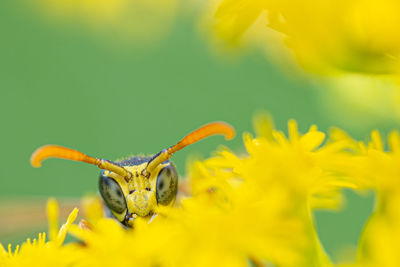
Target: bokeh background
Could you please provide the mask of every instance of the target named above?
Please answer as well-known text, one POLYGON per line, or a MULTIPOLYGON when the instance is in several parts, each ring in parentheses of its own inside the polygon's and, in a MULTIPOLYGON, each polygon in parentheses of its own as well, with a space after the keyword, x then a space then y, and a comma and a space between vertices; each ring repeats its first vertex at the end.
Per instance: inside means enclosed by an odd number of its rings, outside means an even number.
MULTIPOLYGON (((38 5, 29 1, 0 1, 0 88, 1 92, 0 175, 0 243, 19 242, 46 228, 43 205, 48 197, 55 197, 69 207, 79 202, 80 198, 88 193, 96 194, 99 170, 92 166, 61 160, 48 160, 41 169, 33 169, 29 163, 30 154, 38 147, 45 144, 57 144, 77 149, 90 155, 111 160, 135 154, 152 154, 175 143, 188 132, 210 121, 227 121, 235 127, 238 134, 234 141, 226 142, 222 137, 214 137, 191 146, 176 154, 173 159, 181 176, 185 176, 186 159, 193 157, 208 157, 221 144, 239 152, 244 152, 241 137, 242 132, 252 131, 252 117, 256 112, 267 111, 273 116, 277 128, 286 132, 287 119, 293 118, 298 121, 300 129, 304 131, 314 123, 326 133, 332 126, 341 127, 357 139, 366 140, 373 128, 385 133, 400 126, 396 118, 357 110, 343 112, 340 101, 326 93, 324 86, 279 64, 262 50, 254 47, 241 48, 233 52, 232 47, 215 46, 203 28, 198 3, 181 5, 172 1, 162 2, 170 8, 164 13, 143 4, 134 21, 124 7, 100 5, 95 11, 90 7, 57 6, 51 1, 38 1, 38 5), (12 217, 22 218, 26 223, 20 226, 12 217), (125 18, 132 24, 124 25, 125 18)), ((347 203, 341 212, 319 211, 315 213, 316 226, 323 245, 332 258, 339 261, 344 252, 339 249, 356 246, 363 226, 373 208, 373 195, 368 192, 361 195, 346 191, 347 203)))

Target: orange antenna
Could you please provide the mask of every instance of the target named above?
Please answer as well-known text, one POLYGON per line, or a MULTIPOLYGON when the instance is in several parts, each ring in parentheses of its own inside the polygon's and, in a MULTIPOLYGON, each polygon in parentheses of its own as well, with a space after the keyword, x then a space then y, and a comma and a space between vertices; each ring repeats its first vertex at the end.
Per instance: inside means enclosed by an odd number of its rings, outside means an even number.
POLYGON ((173 154, 187 146, 213 135, 225 135, 225 139, 228 140, 232 139, 235 135, 235 131, 232 126, 224 122, 212 122, 201 127, 185 136, 185 137, 176 144, 168 148, 163 150, 154 156, 148 163, 146 167, 143 172, 143 176, 149 177, 149 173, 155 169, 158 165, 172 157, 173 154))
POLYGON ((60 146, 54 145, 46 145, 38 148, 32 155, 30 160, 32 167, 40 167, 42 161, 51 158, 59 158, 83 162, 95 165, 102 169, 111 171, 120 175, 126 179, 127 181, 131 179, 132 175, 130 172, 125 169, 106 160, 97 158, 91 157, 76 150, 60 146))

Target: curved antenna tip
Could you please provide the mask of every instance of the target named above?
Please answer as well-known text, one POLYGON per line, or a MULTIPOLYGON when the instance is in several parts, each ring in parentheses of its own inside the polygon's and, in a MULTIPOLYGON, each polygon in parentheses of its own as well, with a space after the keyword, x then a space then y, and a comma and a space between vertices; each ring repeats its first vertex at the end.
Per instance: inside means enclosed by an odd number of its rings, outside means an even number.
POLYGON ((49 158, 59 158, 72 160, 77 161, 81 161, 92 164, 96 164, 96 159, 88 156, 78 151, 60 146, 56 145, 44 145, 35 150, 30 158, 30 162, 33 167, 41 167, 41 162, 49 158))
POLYGON ((32 154, 30 158, 30 163, 32 167, 38 168, 42 166, 42 160, 40 156, 41 152, 47 145, 40 147, 35 150, 32 154))
POLYGON ((177 151, 189 145, 199 141, 207 137, 214 135, 224 135, 226 140, 233 139, 235 135, 235 131, 233 127, 229 124, 224 122, 213 122, 205 125, 192 132, 187 135, 180 141, 175 145, 169 148, 168 151, 171 155, 177 151))
POLYGON ((35 161, 31 159, 30 162, 32 167, 37 168, 41 167, 42 165, 40 161, 35 161))
POLYGON ((224 131, 225 138, 226 140, 230 140, 234 138, 236 134, 235 130, 230 124, 223 122, 216 122, 226 129, 224 131))

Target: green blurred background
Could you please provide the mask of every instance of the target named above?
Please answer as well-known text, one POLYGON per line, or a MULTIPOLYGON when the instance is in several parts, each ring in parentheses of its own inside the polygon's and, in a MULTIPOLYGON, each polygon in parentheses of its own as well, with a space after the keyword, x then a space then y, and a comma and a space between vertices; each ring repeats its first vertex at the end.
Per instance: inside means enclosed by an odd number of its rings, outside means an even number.
MULTIPOLYGON (((192 155, 207 157, 221 144, 239 152, 243 151, 241 132, 252 131, 252 117, 257 111, 266 110, 273 116, 277 128, 286 132, 287 119, 294 118, 298 121, 300 130, 304 131, 312 124, 317 124, 320 129, 326 131, 332 126, 342 127, 358 139, 365 140, 373 127, 386 132, 397 125, 393 122, 387 121, 369 127, 349 126, 344 116, 325 112, 315 85, 299 78, 291 78, 283 73, 260 52, 246 51, 238 58, 228 59, 211 52, 209 43, 197 30, 196 16, 182 15, 177 18, 170 32, 150 45, 134 44, 115 45, 77 25, 53 24, 28 8, 23 8, 18 1, 0 1, 0 81, 1 99, 0 112, 2 129, 0 141, 2 150, 0 154, 1 170, 0 205, 3 211, 0 218, 5 224, 11 212, 28 213, 29 205, 12 206, 13 201, 31 202, 53 196, 60 199, 79 198, 89 192, 96 193, 99 170, 92 166, 69 161, 51 160, 45 162, 43 168, 35 169, 30 166, 29 157, 36 147, 46 144, 57 144, 77 149, 87 154, 112 160, 124 156, 140 153, 156 153, 161 149, 173 144, 190 131, 207 122, 219 120, 228 122, 236 128, 238 134, 234 141, 226 142, 222 137, 214 137, 191 146, 176 154, 173 159, 181 175, 185 174, 185 160, 192 155)), ((360 196, 346 191, 348 203, 343 212, 336 213, 321 211, 316 213, 316 225, 324 246, 331 256, 338 260, 339 248, 356 245, 361 229, 373 207, 373 195, 360 196)), ((0 243, 20 242, 47 227, 43 226, 14 232, 0 231, 0 243)))

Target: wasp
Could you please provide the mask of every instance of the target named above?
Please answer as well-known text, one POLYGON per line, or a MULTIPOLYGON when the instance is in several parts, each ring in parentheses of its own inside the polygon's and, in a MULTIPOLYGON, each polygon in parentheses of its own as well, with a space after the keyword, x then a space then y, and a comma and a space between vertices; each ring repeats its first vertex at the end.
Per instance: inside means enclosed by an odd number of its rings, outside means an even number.
POLYGON ((43 160, 50 158, 59 158, 88 163, 96 166, 102 170, 99 179, 99 192, 107 208, 111 211, 112 215, 124 225, 129 227, 133 226, 133 221, 137 216, 153 218, 156 213, 158 205, 168 206, 174 203, 177 195, 178 187, 178 174, 175 165, 169 160, 173 154, 187 146, 213 135, 222 134, 228 140, 233 138, 235 134, 233 127, 226 123, 222 122, 214 122, 205 125, 192 132, 187 135, 176 144, 152 156, 134 156, 124 160, 114 161, 92 157, 73 149, 55 145, 46 145, 38 148, 31 156, 31 165, 34 167, 40 167, 43 160))

